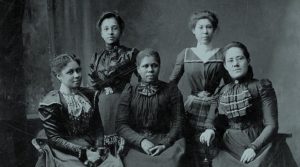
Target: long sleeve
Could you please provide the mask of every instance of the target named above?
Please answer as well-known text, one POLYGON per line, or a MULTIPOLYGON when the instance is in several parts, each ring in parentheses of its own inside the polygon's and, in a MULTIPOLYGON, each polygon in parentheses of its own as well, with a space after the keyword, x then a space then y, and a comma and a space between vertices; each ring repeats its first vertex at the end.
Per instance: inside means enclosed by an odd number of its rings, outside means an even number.
POLYGON ((169 82, 172 83, 176 84, 177 85, 181 78, 184 72, 184 58, 186 49, 183 50, 183 51, 178 54, 175 65, 171 74, 169 78, 169 82))
POLYGON ((99 94, 95 93, 95 98, 96 96, 95 102, 94 100, 95 108, 94 106, 95 109, 93 118, 90 123, 90 133, 95 141, 94 144, 95 147, 99 147, 103 146, 104 138, 104 132, 103 125, 102 123, 100 114, 98 110, 98 95, 99 94))
POLYGON ((121 95, 120 100, 118 107, 118 112, 116 122, 116 130, 118 134, 131 144, 140 147, 141 141, 145 138, 139 134, 131 128, 129 124, 130 120, 129 116, 130 110, 131 94, 132 88, 130 84, 127 84, 123 91, 121 95))
POLYGON ((81 158, 80 155, 83 156, 82 153, 85 149, 85 148, 79 145, 70 142, 64 139, 64 137, 68 135, 64 134, 61 125, 62 121, 59 121, 58 117, 57 112, 59 112, 59 107, 55 105, 50 105, 52 106, 43 106, 39 108, 39 115, 41 119, 50 145, 55 148, 64 152, 70 154, 79 158, 81 158))
POLYGON ((182 136, 183 126, 183 120, 184 118, 183 114, 184 110, 183 103, 183 99, 182 95, 180 91, 177 87, 177 86, 172 85, 170 91, 170 103, 172 115, 172 125, 169 132, 164 139, 163 139, 159 142, 167 147, 168 147, 173 144, 173 142, 177 140, 178 138, 182 136))
POLYGON ((103 88, 100 88, 98 83, 101 82, 103 82, 100 78, 98 74, 97 73, 97 64, 99 60, 98 60, 100 55, 97 54, 99 53, 95 53, 94 56, 92 56, 89 67, 90 71, 88 75, 89 75, 89 87, 90 85, 93 89, 100 90, 103 88))
POLYGON ((259 89, 259 93, 261 97, 262 103, 262 108, 264 124, 264 128, 260 135, 257 138, 252 144, 259 150, 261 148, 276 134, 277 134, 278 126, 278 119, 277 102, 276 95, 271 83, 269 80, 261 80, 260 82, 259 89))

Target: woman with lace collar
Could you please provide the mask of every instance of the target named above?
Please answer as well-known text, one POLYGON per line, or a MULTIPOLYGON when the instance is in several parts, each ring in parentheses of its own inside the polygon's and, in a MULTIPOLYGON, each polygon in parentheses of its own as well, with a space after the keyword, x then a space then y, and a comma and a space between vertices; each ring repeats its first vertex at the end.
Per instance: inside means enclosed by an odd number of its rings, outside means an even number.
POLYGON ((136 167, 142 166, 147 167, 166 166, 175 167, 179 165, 180 160, 184 152, 185 144, 184 140, 182 139, 183 109, 183 103, 181 93, 175 85, 166 83, 162 81, 158 80, 158 76, 160 67, 160 58, 158 53, 151 49, 146 49, 137 54, 137 70, 141 80, 139 83, 132 85, 128 84, 125 88, 122 94, 118 109, 117 122, 117 131, 119 135, 123 137, 128 145, 129 150, 124 159, 125 166, 136 167))
POLYGON ((54 75, 60 82, 60 86, 59 90, 54 90, 48 93, 39 104, 39 116, 42 121, 46 136, 44 137, 47 141, 45 145, 40 145, 40 150, 42 153, 36 166, 41 166, 52 167, 56 166, 67 167, 71 166, 78 167, 83 167, 89 164, 96 164, 101 162, 101 157, 98 150, 103 148, 103 129, 100 116, 97 110, 97 93, 93 90, 79 87, 82 79, 81 74, 80 60, 75 55, 67 54, 60 54, 51 61, 51 70, 54 75))
POLYGON ((213 160, 212 165, 217 167, 222 166, 242 166, 261 167, 270 166, 274 167, 297 166, 294 161, 287 145, 284 140, 278 140, 277 136, 278 126, 278 121, 277 100, 275 92, 270 81, 266 79, 258 80, 253 78, 253 72, 250 63, 250 56, 246 46, 239 42, 232 42, 224 47, 222 51, 225 57, 224 66, 232 78, 232 82, 226 85, 217 92, 219 96, 218 100, 211 108, 205 124, 207 129, 200 137, 200 142, 210 144, 214 137, 215 129, 214 121, 216 117, 215 109, 218 108, 218 115, 226 118, 227 127, 224 123, 225 130, 222 142, 223 146, 218 155, 213 160))
POLYGON ((101 36, 105 43, 105 49, 100 52, 95 54, 92 58, 92 61, 90 65, 90 78, 91 86, 96 90, 100 91, 99 98, 99 111, 101 116, 104 129, 105 140, 104 141, 105 146, 109 147, 112 154, 115 155, 117 150, 121 151, 122 147, 123 140, 116 135, 115 128, 115 122, 117 111, 117 106, 119 99, 120 95, 126 84, 130 82, 132 74, 136 71, 135 58, 138 50, 133 48, 128 48, 124 46, 120 45, 120 39, 122 34, 124 30, 125 25, 123 20, 117 12, 104 12, 100 18, 96 26, 101 35, 101 36))

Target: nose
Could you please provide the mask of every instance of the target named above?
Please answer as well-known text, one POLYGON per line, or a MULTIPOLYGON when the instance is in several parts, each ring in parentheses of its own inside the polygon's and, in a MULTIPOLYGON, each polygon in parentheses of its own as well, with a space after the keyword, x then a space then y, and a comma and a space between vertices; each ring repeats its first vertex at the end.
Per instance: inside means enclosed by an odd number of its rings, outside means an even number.
POLYGON ((238 67, 239 65, 239 61, 237 60, 233 60, 233 65, 232 63, 233 67, 238 67))
POLYGON ((114 31, 111 27, 109 30, 109 34, 114 34, 114 31))
POLYGON ((81 77, 81 72, 74 72, 74 77, 77 78, 81 77))
POLYGON ((147 69, 148 72, 153 72, 153 67, 151 66, 150 65, 147 69))
POLYGON ((208 34, 208 31, 206 27, 205 26, 202 30, 202 33, 206 34, 207 32, 208 34))

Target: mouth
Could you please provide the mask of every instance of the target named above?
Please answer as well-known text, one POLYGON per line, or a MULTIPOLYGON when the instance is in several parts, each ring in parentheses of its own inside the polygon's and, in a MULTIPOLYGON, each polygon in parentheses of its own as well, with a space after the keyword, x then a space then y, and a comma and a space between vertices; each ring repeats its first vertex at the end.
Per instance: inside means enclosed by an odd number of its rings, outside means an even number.
POLYGON ((78 84, 82 83, 81 82, 80 80, 75 80, 77 81, 73 81, 73 83, 78 84))

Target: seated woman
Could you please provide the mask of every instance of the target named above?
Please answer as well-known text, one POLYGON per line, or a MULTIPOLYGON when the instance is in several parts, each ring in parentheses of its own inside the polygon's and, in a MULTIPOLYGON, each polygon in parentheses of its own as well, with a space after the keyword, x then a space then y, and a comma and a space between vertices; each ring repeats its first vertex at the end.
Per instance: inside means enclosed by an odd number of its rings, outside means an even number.
MULTIPOLYGON (((240 166, 263 167, 267 166, 273 167, 296 166, 286 143, 282 139, 281 141, 276 139, 278 128, 278 119, 277 102, 275 92, 270 81, 265 79, 261 80, 254 79, 252 69, 250 65, 250 56, 245 45, 238 42, 232 42, 223 48, 223 53, 225 57, 224 66, 232 78, 232 82, 226 85, 219 91, 218 107, 218 114, 226 117, 228 125, 223 136, 223 147, 217 156, 213 160, 213 167, 226 166, 240 166)), ((212 106, 206 121, 206 127, 208 128, 200 137, 201 142, 209 144, 214 136, 214 127, 213 122, 216 116, 215 111, 217 105, 212 106)))
POLYGON ((39 104, 39 116, 42 121, 48 143, 42 147, 40 151, 43 153, 36 165, 36 166, 51 167, 57 166, 62 167, 83 167, 86 165, 92 165, 101 161, 100 150, 103 143, 103 129, 100 117, 99 112, 94 109, 97 107, 97 94, 95 91, 80 87, 82 78, 81 73, 80 60, 75 55, 61 54, 53 59, 51 63, 51 70, 55 76, 60 82, 60 86, 59 90, 54 90, 48 93, 39 104))
POLYGON ((185 150, 185 142, 182 136, 183 110, 183 101, 181 93, 175 84, 169 84, 159 80, 158 78, 160 67, 160 58, 158 53, 151 49, 145 49, 138 54, 136 60, 138 73, 140 76, 141 80, 138 84, 132 85, 128 84, 122 93, 118 109, 117 120, 117 132, 129 145, 129 149, 128 153, 124 158, 124 165, 131 167, 156 167, 160 166, 169 167, 167 166, 174 167, 179 166, 180 160, 185 150))

